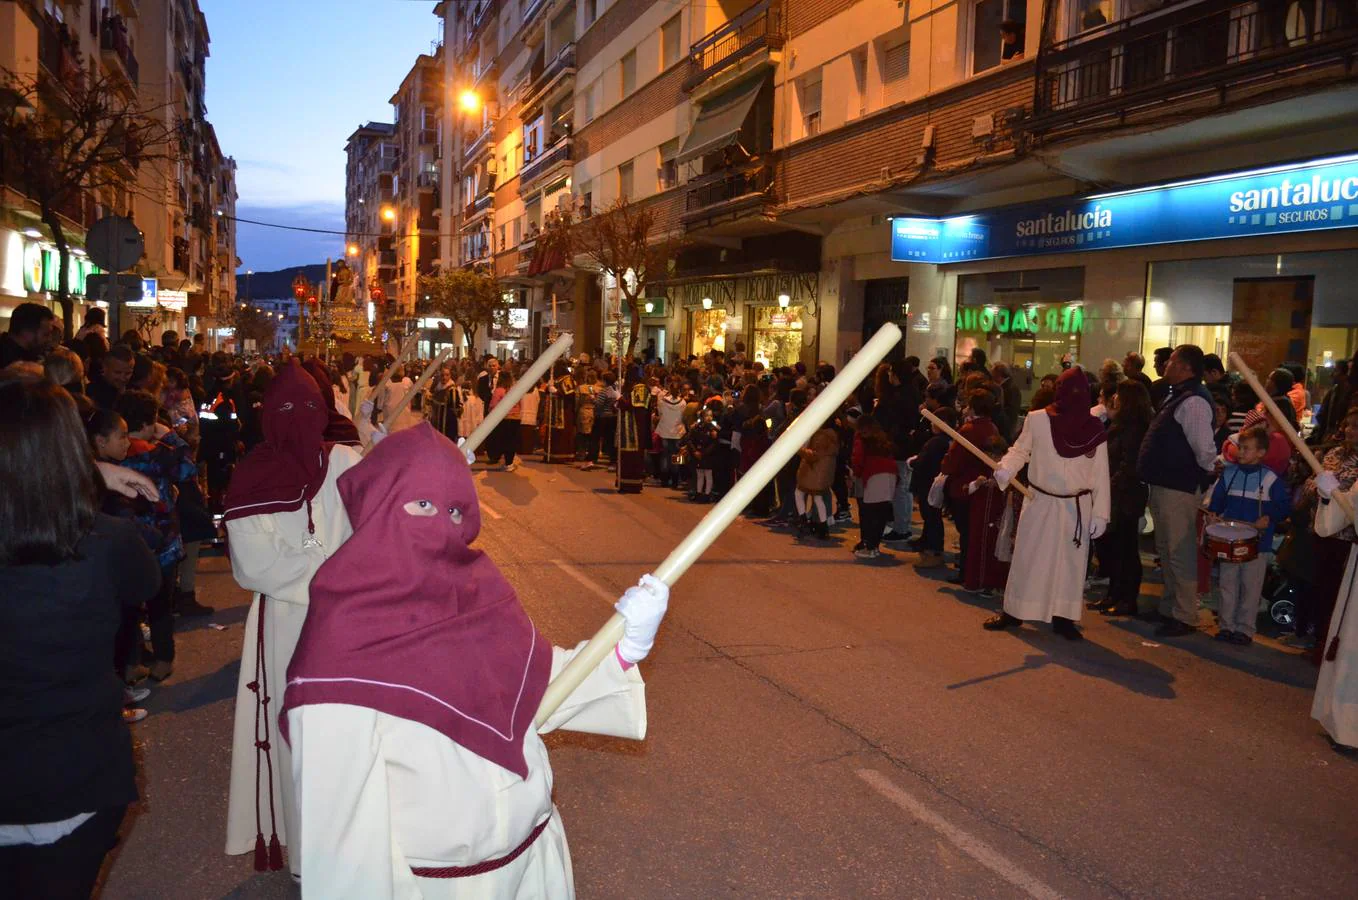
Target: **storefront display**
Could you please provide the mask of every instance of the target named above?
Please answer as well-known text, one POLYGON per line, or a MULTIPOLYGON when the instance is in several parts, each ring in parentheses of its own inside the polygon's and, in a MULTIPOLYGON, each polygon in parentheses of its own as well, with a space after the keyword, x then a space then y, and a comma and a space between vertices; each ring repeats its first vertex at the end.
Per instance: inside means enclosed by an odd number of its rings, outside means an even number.
POLYGON ((1083 267, 960 275, 955 327, 956 339, 955 354, 958 361, 969 357, 973 348, 981 347, 990 363, 1001 361, 1008 363, 1014 370, 1026 400, 1043 375, 1061 372, 1062 359, 1069 356, 1072 362, 1080 361, 1081 338, 1086 329, 1083 267))
POLYGON ((804 308, 800 306, 753 306, 752 359, 768 368, 791 366, 800 361, 803 347, 804 308))
POLYGON ((723 308, 707 310, 699 309, 690 311, 690 324, 689 331, 692 336, 691 353, 701 358, 711 351, 726 351, 727 310, 723 308))

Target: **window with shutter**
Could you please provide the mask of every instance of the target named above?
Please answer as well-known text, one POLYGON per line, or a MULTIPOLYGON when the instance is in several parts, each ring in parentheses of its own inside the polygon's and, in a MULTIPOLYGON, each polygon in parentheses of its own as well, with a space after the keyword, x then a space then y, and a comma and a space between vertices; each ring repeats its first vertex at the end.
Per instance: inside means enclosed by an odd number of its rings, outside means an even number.
POLYGON ((889 105, 906 99, 910 59, 910 43, 906 41, 899 44, 887 47, 884 52, 883 67, 883 105, 889 105))

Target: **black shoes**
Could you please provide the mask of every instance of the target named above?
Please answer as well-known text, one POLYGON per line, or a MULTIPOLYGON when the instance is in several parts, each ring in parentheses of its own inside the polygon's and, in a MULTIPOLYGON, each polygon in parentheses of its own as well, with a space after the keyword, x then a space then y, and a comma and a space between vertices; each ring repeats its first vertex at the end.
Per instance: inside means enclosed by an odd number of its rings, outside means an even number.
POLYGON ((982 626, 985 630, 994 631, 999 631, 1018 626, 1021 624, 1021 620, 1005 612, 1000 613, 986 620, 982 626))
POLYGON ((1083 635, 1076 626, 1074 621, 1064 617, 1054 616, 1052 622, 1053 632, 1069 640, 1074 641, 1083 640, 1083 635))
POLYGON ((1197 630, 1195 627, 1188 625, 1177 620, 1173 620, 1161 625, 1155 630, 1154 635, 1161 638, 1169 638, 1180 637, 1195 633, 1197 630))

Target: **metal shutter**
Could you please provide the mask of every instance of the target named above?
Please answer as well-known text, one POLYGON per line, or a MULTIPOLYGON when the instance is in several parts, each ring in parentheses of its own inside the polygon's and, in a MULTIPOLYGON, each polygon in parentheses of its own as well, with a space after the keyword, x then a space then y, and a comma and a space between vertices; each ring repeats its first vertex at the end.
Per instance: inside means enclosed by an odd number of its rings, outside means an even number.
POLYGON ((910 45, 907 41, 900 44, 886 48, 884 54, 883 77, 883 105, 890 105, 905 99, 908 80, 910 57, 910 45))

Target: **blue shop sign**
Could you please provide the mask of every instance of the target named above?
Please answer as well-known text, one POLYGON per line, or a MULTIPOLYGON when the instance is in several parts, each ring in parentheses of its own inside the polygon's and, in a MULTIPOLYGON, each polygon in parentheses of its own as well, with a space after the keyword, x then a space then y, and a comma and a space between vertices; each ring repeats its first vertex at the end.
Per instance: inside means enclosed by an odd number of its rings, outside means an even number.
POLYGON ((1106 249, 1205 240, 1358 227, 1358 157, 1346 157, 1221 177, 1067 200, 1059 200, 943 219, 902 217, 892 219, 891 257, 895 261, 937 263, 1106 249))

